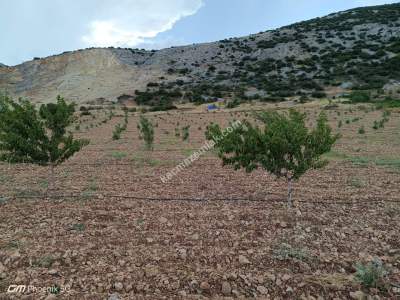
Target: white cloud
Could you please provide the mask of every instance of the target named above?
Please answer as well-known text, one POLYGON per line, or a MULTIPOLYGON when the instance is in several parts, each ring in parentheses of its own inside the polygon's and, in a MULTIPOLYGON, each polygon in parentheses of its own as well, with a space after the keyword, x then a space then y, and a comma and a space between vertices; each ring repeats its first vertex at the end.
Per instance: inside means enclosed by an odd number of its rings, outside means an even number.
POLYGON ((99 12, 88 27, 89 32, 81 38, 89 46, 105 47, 108 46, 125 46, 132 47, 145 42, 148 39, 156 37, 160 33, 172 29, 175 23, 183 18, 194 14, 200 9, 203 4, 203 0, 122 0, 117 4, 106 1, 101 1, 99 12))
POLYGON ((399 1, 397 0, 378 0, 357 0, 356 3, 361 6, 373 6, 378 5, 389 4, 394 3, 399 1))

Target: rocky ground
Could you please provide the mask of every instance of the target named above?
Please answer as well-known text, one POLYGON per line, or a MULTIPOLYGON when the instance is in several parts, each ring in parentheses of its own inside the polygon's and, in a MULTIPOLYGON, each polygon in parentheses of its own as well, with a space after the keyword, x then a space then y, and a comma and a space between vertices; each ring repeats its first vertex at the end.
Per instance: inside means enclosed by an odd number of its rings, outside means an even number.
MULTIPOLYGON (((0 165, 0 299, 199 299, 203 298, 316 299, 400 299, 400 241, 398 231, 400 220, 400 178, 398 156, 400 148, 400 113, 393 111, 385 129, 372 130, 373 121, 381 117, 382 111, 342 105, 328 113, 332 126, 342 134, 342 138, 329 155, 330 163, 324 170, 310 172, 295 184, 295 208, 287 209, 285 201, 286 185, 261 171, 249 174, 223 167, 211 151, 165 185, 159 178, 204 143, 204 128, 211 120, 227 126, 229 119, 246 117, 246 113, 165 114, 150 117, 157 126, 155 152, 144 151, 136 128, 137 116, 130 116, 127 130, 120 141, 112 141, 111 136, 115 124, 123 121, 121 116, 103 124, 104 115, 101 111, 94 118, 85 118, 77 135, 91 138, 91 144, 72 159, 55 170, 55 181, 49 180, 47 168, 24 165, 0 165), (357 263, 366 264, 379 258, 387 272, 378 288, 365 288, 355 277, 357 263), (6 294, 11 284, 66 288, 56 295, 45 293, 6 294), (174 128, 191 125, 189 142, 175 136, 174 128), (365 136, 357 133, 363 124, 366 130, 365 136), (338 120, 343 120, 343 127, 337 128, 338 120)), ((320 107, 307 105, 300 108, 308 110, 311 123, 320 107)))

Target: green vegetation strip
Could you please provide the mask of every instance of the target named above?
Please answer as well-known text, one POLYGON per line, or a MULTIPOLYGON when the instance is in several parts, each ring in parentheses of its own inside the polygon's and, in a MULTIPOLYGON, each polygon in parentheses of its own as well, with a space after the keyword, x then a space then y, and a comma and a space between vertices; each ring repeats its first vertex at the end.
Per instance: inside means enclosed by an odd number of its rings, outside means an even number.
POLYGON ((380 166, 392 168, 398 170, 400 170, 400 158, 375 157, 376 158, 361 156, 350 156, 346 154, 334 151, 331 152, 325 155, 325 158, 329 160, 341 160, 348 161, 354 164, 355 165, 364 167, 373 164, 380 166))

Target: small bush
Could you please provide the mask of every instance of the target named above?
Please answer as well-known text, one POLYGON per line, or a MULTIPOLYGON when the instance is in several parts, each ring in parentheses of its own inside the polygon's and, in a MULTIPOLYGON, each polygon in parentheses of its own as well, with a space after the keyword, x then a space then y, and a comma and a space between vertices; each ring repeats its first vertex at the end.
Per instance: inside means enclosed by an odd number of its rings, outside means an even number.
POLYGON ((175 135, 176 137, 180 137, 181 134, 179 129, 177 126, 175 129, 175 135))
POLYGON ((360 91, 355 91, 351 93, 349 97, 351 102, 354 103, 358 103, 369 102, 371 99, 370 95, 368 92, 360 91))
POLYGON ((390 111, 384 111, 382 115, 382 119, 378 121, 376 120, 375 120, 373 125, 373 129, 377 130, 385 127, 385 122, 386 124, 389 120, 390 115, 391 115, 390 111))
POLYGON ((140 116, 140 118, 138 126, 140 133, 140 138, 144 140, 146 145, 147 150, 153 150, 154 134, 154 127, 152 123, 146 118, 144 116, 140 116))
POLYGON ((232 100, 234 101, 229 101, 226 106, 227 109, 232 109, 238 107, 241 103, 241 101, 237 99, 232 100))
POLYGON ((187 141, 189 138, 189 134, 190 134, 189 132, 190 126, 186 126, 182 128, 182 139, 183 141, 187 141))
POLYGON ((125 127, 128 123, 128 110, 125 110, 124 113, 124 121, 125 127))
POLYGON ((317 92, 313 92, 311 96, 314 98, 319 98, 317 99, 325 98, 327 96, 326 93, 318 91, 317 92))
POLYGON ((388 98, 380 102, 375 105, 376 109, 391 108, 400 108, 400 100, 396 99, 398 100, 388 98))
POLYGON ((373 129, 376 130, 378 130, 380 127, 379 122, 375 120, 373 125, 373 129))
POLYGON ((124 152, 120 152, 116 151, 114 152, 112 152, 111 156, 115 159, 121 160, 122 159, 126 157, 127 155, 128 154, 124 152))
POLYGON ((384 282, 388 273, 382 263, 379 259, 375 259, 372 261, 365 265, 361 264, 356 264, 356 273, 355 277, 364 287, 369 288, 377 288, 382 287, 386 284, 384 282))
POLYGON ((308 102, 309 100, 309 99, 306 95, 302 95, 299 100, 301 104, 302 103, 303 104, 308 102))
POLYGON ((113 140, 119 140, 121 138, 121 134, 124 130, 122 126, 119 124, 117 124, 114 129, 113 134, 112 136, 113 140))
POLYGON ((290 245, 285 243, 282 243, 278 248, 274 249, 273 254, 274 257, 279 260, 295 260, 306 261, 310 259, 310 255, 307 250, 304 249, 294 248, 290 245))

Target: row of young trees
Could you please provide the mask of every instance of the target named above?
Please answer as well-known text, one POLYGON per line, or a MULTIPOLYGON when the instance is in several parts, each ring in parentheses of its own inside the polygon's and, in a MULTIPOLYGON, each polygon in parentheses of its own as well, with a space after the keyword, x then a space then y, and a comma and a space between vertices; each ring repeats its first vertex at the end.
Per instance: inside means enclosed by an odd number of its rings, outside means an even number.
MULTIPOLYGON (((231 165, 236 169, 244 168, 248 173, 260 167, 279 178, 285 178, 288 184, 288 206, 292 206, 292 181, 298 179, 310 169, 323 167, 328 163, 320 158, 324 153, 329 152, 339 137, 333 134, 325 114, 321 113, 314 128, 310 130, 306 125, 306 115, 291 109, 288 114, 269 111, 255 114, 256 123, 262 123, 261 127, 244 120, 239 126, 235 126, 233 130, 225 132, 216 124, 212 124, 207 127, 206 138, 214 141, 217 152, 224 165, 231 165)), ((34 105, 26 100, 13 101, 9 96, 0 95, 0 160, 12 163, 31 163, 51 166, 51 170, 57 165, 65 161, 88 144, 89 140, 75 139, 67 129, 75 121, 74 114, 75 108, 74 104, 67 104, 63 98, 57 97, 57 103, 44 104, 37 110, 34 105)), ((140 139, 144 139, 147 150, 153 150, 154 136, 154 125, 142 115, 139 120, 138 127, 140 134, 140 139)), ((128 120, 125 116, 125 125, 128 120)))
MULTIPOLYGON (((20 99, 16 101, 3 93, 0 97, 0 160, 12 163, 31 163, 40 165, 53 167, 65 161, 83 148, 89 141, 85 139, 74 139, 72 133, 67 132, 67 128, 73 124, 76 119, 74 115, 75 109, 75 104, 67 104, 65 100, 58 95, 57 102, 41 105, 39 110, 31 103, 27 100, 20 99)), ((148 150, 153 150, 154 134, 154 125, 145 117, 141 116, 138 124, 138 128, 140 132, 140 138, 144 140, 148 150)), ((128 115, 126 110, 123 125, 118 124, 118 137, 122 131, 126 129, 128 122, 128 115)), ((120 139, 115 137, 116 130, 113 131, 113 139, 120 139)))
POLYGON ((128 110, 124 110, 124 121, 122 125, 121 124, 117 124, 114 129, 113 134, 112 136, 113 140, 119 140, 121 137, 122 132, 126 130, 127 129, 128 121, 128 110))

